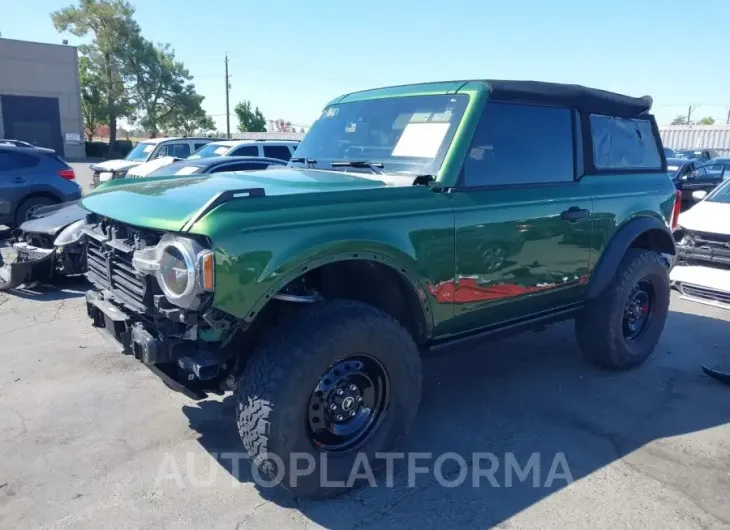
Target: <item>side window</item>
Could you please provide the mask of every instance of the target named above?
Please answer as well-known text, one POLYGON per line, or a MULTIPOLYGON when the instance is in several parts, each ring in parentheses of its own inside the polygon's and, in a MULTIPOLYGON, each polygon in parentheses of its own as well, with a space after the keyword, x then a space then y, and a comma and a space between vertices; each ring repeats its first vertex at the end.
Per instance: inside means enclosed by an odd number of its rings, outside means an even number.
POLYGON ((243 146, 236 149, 228 156, 258 156, 258 146, 254 145, 250 145, 246 146, 243 146))
POLYGON ((178 144, 174 144, 170 145, 170 152, 169 156, 181 158, 187 158, 191 154, 190 147, 189 143, 182 143, 178 144))
POLYGON ((194 151, 196 151, 205 146, 206 145, 208 144, 204 143, 195 143, 194 146, 194 151))
POLYGON ((264 156, 270 158, 274 158, 283 160, 288 161, 291 157, 291 153, 288 147, 284 145, 263 145, 264 152, 264 156))
POLYGON ((615 170, 630 169, 652 169, 656 170, 661 168, 661 160, 651 122, 645 119, 627 119, 598 115, 590 115, 590 122, 593 145, 593 152, 594 162, 597 169, 615 170))
POLYGON ((520 184, 564 182, 574 181, 573 110, 562 108, 490 102, 486 106, 476 131, 464 166, 463 185, 467 187, 520 184))
POLYGON ((36 166, 39 164, 40 160, 37 156, 13 151, 0 151, 0 171, 9 171, 28 168, 36 166))

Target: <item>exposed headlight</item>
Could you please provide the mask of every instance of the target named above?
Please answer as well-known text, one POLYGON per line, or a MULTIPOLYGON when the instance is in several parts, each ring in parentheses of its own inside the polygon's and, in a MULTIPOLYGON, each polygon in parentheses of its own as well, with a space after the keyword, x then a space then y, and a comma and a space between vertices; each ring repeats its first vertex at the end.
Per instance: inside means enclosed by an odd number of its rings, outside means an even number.
POLYGON ((82 219, 71 224, 61 231, 54 241, 54 245, 56 247, 69 245, 77 242, 82 238, 83 234, 82 230, 85 224, 85 220, 82 219))
POLYGON ((180 307, 189 308, 195 307, 200 301, 198 296, 204 292, 214 290, 213 253, 198 242, 194 240, 176 236, 171 234, 166 234, 157 245, 135 252, 132 261, 133 266, 137 271, 155 276, 166 298, 172 303, 180 307))

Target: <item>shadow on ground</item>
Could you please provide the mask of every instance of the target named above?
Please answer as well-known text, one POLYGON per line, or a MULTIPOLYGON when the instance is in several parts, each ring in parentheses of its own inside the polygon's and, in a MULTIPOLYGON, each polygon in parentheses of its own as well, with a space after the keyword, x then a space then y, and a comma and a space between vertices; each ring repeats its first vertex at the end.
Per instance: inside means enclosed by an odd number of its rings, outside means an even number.
POLYGON ((76 298, 84 296, 89 287, 89 285, 82 276, 73 276, 75 277, 53 279, 53 283, 38 282, 27 286, 23 286, 3 292, 12 296, 24 299, 46 302, 57 301, 76 298))
MULTIPOLYGON (((717 481, 712 490, 724 495, 730 463, 706 459, 686 451, 652 452, 652 460, 631 453, 653 441, 720 426, 730 421, 730 390, 701 373, 700 364, 721 365, 729 334, 727 321, 672 311, 661 342, 650 361, 636 370, 619 373, 597 369, 583 360, 568 322, 542 332, 527 334, 449 356, 429 359, 424 364, 424 393, 417 422, 403 451, 433 453, 433 459, 418 462, 431 467, 431 472, 417 476, 415 487, 409 487, 403 461, 399 464, 394 488, 386 488, 384 480, 378 480, 378 488, 364 488, 327 502, 294 499, 280 489, 258 488, 263 498, 283 506, 295 507, 311 520, 326 527, 373 526, 380 528, 420 527, 431 517, 450 521, 454 527, 496 525, 565 487, 567 481, 559 478, 547 485, 549 470, 562 453, 573 479, 577 481, 620 459, 641 473, 662 482, 689 498, 724 525, 730 525, 727 512, 717 514, 717 502, 686 486, 688 469, 705 469, 703 480, 717 481), (501 466, 495 474, 499 488, 482 477, 480 487, 472 487, 473 468, 467 469, 467 481, 455 488, 440 487, 432 471, 436 456, 455 451, 471 464, 473 453, 489 452, 497 456, 501 466), (521 484, 513 473, 512 487, 506 487, 505 460, 508 452, 524 468, 534 453, 539 454, 538 479, 532 474, 521 484), (708 344, 698 356, 697 336, 708 344)), ((234 422, 235 403, 231 395, 222 401, 205 401, 183 408, 192 428, 200 434, 199 443, 211 454, 243 451, 234 422)), ((460 467, 453 459, 443 466, 443 475, 452 480, 459 475, 460 467)), ((251 481, 250 466, 243 465, 240 481, 251 481)))

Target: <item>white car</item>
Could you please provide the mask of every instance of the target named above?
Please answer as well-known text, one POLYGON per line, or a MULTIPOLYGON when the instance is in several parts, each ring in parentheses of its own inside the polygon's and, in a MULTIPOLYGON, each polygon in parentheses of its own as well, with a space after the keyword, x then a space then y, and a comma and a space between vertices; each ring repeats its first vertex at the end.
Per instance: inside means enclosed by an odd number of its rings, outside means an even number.
POLYGON ((699 202, 679 216, 678 227, 674 237, 677 241, 677 263, 670 273, 670 281, 680 292, 682 297, 698 302, 724 308, 730 309, 730 180, 726 180, 708 194, 704 191, 693 192, 693 198, 699 202))
POLYGON ((115 172, 120 172, 142 164, 149 161, 165 157, 184 158, 217 139, 211 138, 190 138, 170 137, 168 138, 158 138, 146 140, 139 143, 130 151, 124 159, 111 160, 91 165, 90 168, 93 172, 93 178, 92 189, 96 187, 101 183, 113 179, 115 172))
POLYGON ((210 143, 188 157, 190 159, 225 156, 249 156, 271 158, 287 161, 291 158, 299 143, 298 141, 273 140, 225 140, 210 143))

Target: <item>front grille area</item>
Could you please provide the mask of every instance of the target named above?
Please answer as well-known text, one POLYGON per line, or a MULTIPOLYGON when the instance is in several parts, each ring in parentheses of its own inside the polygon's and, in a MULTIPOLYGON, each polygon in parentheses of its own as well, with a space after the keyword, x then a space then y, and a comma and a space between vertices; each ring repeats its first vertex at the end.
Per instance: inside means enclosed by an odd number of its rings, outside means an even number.
POLYGON ((695 247, 713 249, 730 250, 730 235, 719 234, 704 232, 692 231, 688 231, 689 238, 693 241, 695 247))
POLYGON ((141 242, 147 243, 150 238, 155 236, 140 237, 142 233, 135 229, 121 225, 107 225, 100 224, 98 231, 100 236, 106 236, 106 239, 97 239, 91 236, 87 237, 87 277, 97 288, 110 291, 119 301, 135 312, 146 313, 150 312, 153 306, 153 296, 160 293, 159 288, 153 278, 139 273, 132 267, 132 259, 135 248, 139 248, 141 242))
POLYGON ((683 241, 678 247, 678 263, 680 264, 708 266, 725 269, 730 268, 730 236, 726 235, 692 231, 688 231, 687 235, 683 241))
POLYGON ((709 302, 730 306, 730 293, 717 290, 692 284, 683 283, 679 285, 680 292, 688 297, 709 302))

